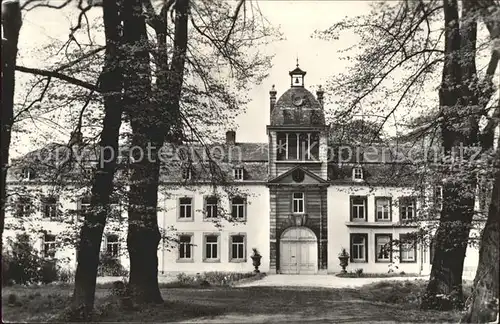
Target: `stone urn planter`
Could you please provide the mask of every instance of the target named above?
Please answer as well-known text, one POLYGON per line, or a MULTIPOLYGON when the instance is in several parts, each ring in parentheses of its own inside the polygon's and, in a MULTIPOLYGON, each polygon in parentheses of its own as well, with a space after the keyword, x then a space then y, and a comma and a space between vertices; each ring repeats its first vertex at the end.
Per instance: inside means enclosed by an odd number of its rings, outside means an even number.
POLYGON ((349 256, 349 255, 345 248, 342 248, 341 252, 339 253, 338 258, 340 262, 340 264, 339 264, 342 268, 342 269, 341 273, 347 273, 346 268, 348 264, 349 256))
POLYGON ((260 273, 259 269, 258 269, 261 264, 261 259, 262 257, 256 248, 253 248, 253 255, 251 256, 253 263, 253 265, 255 268, 254 272, 256 273, 260 273))

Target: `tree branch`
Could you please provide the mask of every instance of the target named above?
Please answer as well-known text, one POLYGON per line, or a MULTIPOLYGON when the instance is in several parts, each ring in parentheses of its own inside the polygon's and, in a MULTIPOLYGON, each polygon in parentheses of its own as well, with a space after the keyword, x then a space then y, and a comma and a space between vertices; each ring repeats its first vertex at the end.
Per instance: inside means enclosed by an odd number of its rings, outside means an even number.
POLYGON ((90 90, 100 93, 102 92, 98 87, 93 84, 61 73, 56 71, 51 71, 40 69, 34 68, 30 68, 16 65, 15 70, 26 73, 43 76, 56 78, 67 82, 71 84, 79 86, 84 88, 90 90))

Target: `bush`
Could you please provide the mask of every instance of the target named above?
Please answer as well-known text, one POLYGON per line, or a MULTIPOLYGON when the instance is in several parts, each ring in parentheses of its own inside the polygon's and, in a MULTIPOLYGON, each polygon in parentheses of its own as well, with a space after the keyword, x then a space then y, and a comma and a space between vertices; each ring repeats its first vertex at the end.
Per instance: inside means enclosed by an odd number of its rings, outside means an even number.
POLYGON ((39 278, 42 283, 47 284, 53 282, 58 281, 59 277, 58 275, 58 271, 55 260, 42 260, 42 262, 40 270, 40 278, 39 278))
POLYGON ((6 266, 2 272, 3 278, 3 284, 13 283, 22 284, 26 284, 40 282, 41 277, 40 266, 42 259, 38 255, 37 251, 34 250, 33 245, 28 234, 24 233, 16 235, 16 239, 14 241, 10 240, 9 243, 10 247, 10 251, 2 255, 2 267, 6 266))
POLYGON ((355 272, 358 277, 361 277, 363 274, 363 269, 361 268, 357 268, 359 269, 355 269, 355 272))
MULTIPOLYGON (((206 272, 201 274, 199 273, 195 275, 189 275, 185 273, 179 273, 177 276, 177 281, 168 285, 169 286, 194 287, 223 286, 229 286, 238 281, 248 278, 255 278, 257 274, 250 272, 246 273, 230 272, 223 272, 215 271, 213 272, 206 272)), ((263 276, 259 276, 258 275, 259 279, 263 276)))
POLYGON ((101 255, 99 262, 98 273, 99 276, 126 276, 129 274, 126 270, 121 264, 120 260, 117 258, 105 253, 101 255))
POLYGON ((36 283, 43 283, 45 284, 57 281, 67 282, 69 275, 57 266, 58 259, 46 259, 40 256, 38 252, 33 247, 34 245, 27 233, 17 234, 15 240, 8 240, 9 247, 8 251, 2 255, 2 285, 19 284, 26 285, 36 283))

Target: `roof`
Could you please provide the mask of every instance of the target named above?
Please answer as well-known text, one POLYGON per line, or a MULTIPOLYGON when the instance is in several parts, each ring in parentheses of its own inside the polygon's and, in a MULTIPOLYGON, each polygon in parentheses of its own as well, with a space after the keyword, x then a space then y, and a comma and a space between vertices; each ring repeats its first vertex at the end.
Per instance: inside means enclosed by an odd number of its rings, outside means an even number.
POLYGON ((271 126, 325 126, 325 117, 323 109, 321 105, 310 91, 302 87, 292 87, 280 96, 271 112, 271 126))

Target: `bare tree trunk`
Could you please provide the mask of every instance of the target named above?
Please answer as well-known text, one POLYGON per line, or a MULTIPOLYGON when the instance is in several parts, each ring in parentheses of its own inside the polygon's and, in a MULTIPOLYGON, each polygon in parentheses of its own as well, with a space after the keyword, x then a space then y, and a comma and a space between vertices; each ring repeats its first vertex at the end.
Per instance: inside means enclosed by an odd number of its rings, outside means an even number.
POLYGON ((85 216, 85 221, 81 230, 77 257, 78 263, 76 273, 73 300, 73 315, 85 319, 90 318, 94 305, 96 282, 102 236, 109 210, 110 196, 113 190, 113 180, 115 172, 118 150, 119 129, 121 125, 122 109, 122 71, 120 64, 121 22, 119 16, 119 3, 115 0, 103 1, 103 13, 106 41, 106 56, 103 71, 100 79, 100 83, 104 98, 105 113, 100 144, 101 151, 99 165, 93 181, 90 210, 85 216))
MULTIPOLYGON (((459 23, 457 0, 445 0, 443 5, 445 20, 445 62, 443 68, 442 81, 439 93, 442 121, 441 126, 443 145, 446 154, 449 155, 461 145, 468 147, 475 145, 478 141, 478 130, 477 115, 473 114, 479 107, 478 92, 471 89, 473 84, 477 84, 477 78, 475 62, 475 51, 477 28, 476 19, 473 15, 473 6, 470 1, 463 4, 462 24, 459 23)), ((429 283, 423 297, 421 307, 425 309, 450 309, 463 307, 463 298, 462 281, 463 267, 474 211, 474 196, 471 192, 476 186, 476 176, 472 171, 456 170, 467 166, 463 161, 455 161, 456 165, 446 165, 443 174, 448 180, 443 186, 443 207, 436 235, 436 252, 433 260, 429 283)), ((467 150, 464 155, 458 158, 467 159, 467 150)))
POLYGON ((500 257, 499 249, 500 241, 500 151, 497 147, 496 158, 496 174, 493 186, 493 190, 486 224, 482 234, 479 256, 479 262, 478 267, 474 281, 473 290, 471 297, 469 309, 462 319, 462 322, 475 323, 481 323, 498 321, 499 279, 499 266, 498 261, 500 257))
POLYGON ((177 0, 174 6, 175 14, 174 49, 170 69, 167 60, 166 49, 166 30, 168 3, 162 10, 159 18, 160 22, 155 29, 159 43, 156 88, 153 94, 151 87, 149 49, 145 46, 147 42, 146 23, 141 1, 136 0, 129 3, 126 7, 124 15, 124 36, 131 49, 131 58, 126 62, 130 68, 125 88, 126 108, 132 125, 132 146, 136 155, 131 164, 131 182, 129 194, 129 223, 127 243, 130 259, 130 273, 129 288, 136 303, 159 303, 163 301, 158 284, 158 245, 161 239, 157 218, 160 163, 158 153, 164 143, 165 139, 179 124, 179 106, 187 45, 187 28, 189 0, 177 0))
POLYGON ((17 49, 20 29, 22 25, 22 21, 20 5, 18 1, 13 1, 6 3, 2 1, 2 27, 4 35, 2 39, 2 69, 1 80, 2 84, 1 103, 2 108, 1 121, 1 140, 0 157, 1 161, 0 200, 1 204, 0 209, 0 251, 3 246, 2 242, 5 220, 5 211, 7 199, 6 190, 6 182, 9 160, 9 153, 11 138, 11 134, 13 123, 14 96, 15 84, 15 70, 18 47, 17 49))
POLYGON ((124 99, 126 112, 130 119, 132 130, 132 154, 129 196, 128 223, 129 221, 127 244, 130 260, 130 269, 129 290, 134 301, 138 303, 150 302, 159 303, 163 302, 158 285, 158 266, 157 249, 160 238, 160 234, 157 221, 157 210, 159 167, 158 158, 155 154, 162 144, 161 137, 161 116, 151 100, 152 91, 151 86, 151 71, 145 17, 143 12, 141 0, 132 0, 124 3, 123 15, 124 27, 124 37, 127 48, 126 64, 128 68, 125 77, 125 90, 124 99), (148 143, 152 148, 148 154, 148 143))

